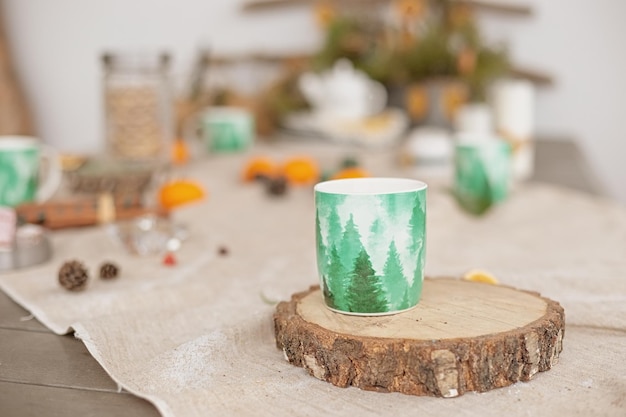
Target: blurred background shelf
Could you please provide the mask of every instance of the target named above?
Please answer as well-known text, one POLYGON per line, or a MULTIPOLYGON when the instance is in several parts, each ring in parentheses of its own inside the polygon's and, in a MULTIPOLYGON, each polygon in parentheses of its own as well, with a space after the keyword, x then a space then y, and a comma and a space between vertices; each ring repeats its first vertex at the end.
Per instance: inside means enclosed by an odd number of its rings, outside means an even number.
MULTIPOLYGON (((522 4, 505 3, 484 1, 466 0, 455 0, 450 3, 465 4, 480 11, 493 12, 501 14, 516 16, 524 16, 522 17, 532 16, 533 12, 530 6, 522 4)), ((320 0, 254 0, 243 3, 242 10, 247 11, 266 11, 278 8, 305 5, 310 5, 320 3, 320 0)), ((335 3, 347 3, 360 4, 364 7, 374 4, 388 3, 392 0, 340 0, 335 3)))

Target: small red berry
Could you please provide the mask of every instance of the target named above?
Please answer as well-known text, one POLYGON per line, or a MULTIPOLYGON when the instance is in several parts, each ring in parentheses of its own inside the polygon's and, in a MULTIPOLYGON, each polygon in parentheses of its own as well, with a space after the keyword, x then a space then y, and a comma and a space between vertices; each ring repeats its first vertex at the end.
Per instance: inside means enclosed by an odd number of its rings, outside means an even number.
POLYGON ((176 259, 173 253, 169 252, 168 252, 163 259, 163 264, 167 266, 175 266, 177 263, 176 259))

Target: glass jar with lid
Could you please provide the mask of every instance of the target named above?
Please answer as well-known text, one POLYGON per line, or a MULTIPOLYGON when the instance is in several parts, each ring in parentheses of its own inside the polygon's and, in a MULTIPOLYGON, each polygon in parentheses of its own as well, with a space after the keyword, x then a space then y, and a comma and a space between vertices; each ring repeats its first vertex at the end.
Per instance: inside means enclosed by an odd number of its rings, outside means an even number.
POLYGON ((113 157, 122 159, 148 161, 162 161, 167 158, 173 134, 172 129, 172 101, 169 74, 170 59, 167 53, 142 53, 117 52, 102 54, 102 62, 104 73, 104 97, 106 138, 108 154, 113 157))

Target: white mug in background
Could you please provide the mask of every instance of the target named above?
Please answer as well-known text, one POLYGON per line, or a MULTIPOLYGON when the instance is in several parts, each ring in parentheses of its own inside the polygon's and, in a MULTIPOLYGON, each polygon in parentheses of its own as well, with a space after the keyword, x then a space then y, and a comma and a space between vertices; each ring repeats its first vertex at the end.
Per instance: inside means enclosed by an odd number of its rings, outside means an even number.
POLYGON ((0 136, 0 206, 13 207, 26 202, 36 201, 40 202, 49 199, 60 186, 62 175, 61 168, 57 152, 51 147, 44 144, 39 140, 33 137, 23 136, 0 136))

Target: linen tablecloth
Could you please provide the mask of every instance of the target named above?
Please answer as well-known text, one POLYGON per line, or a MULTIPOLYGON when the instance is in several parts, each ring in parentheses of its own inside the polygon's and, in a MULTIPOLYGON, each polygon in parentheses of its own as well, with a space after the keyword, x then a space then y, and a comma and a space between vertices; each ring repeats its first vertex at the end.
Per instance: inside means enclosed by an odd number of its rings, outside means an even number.
MULTIPOLYGON (((383 414, 444 416, 453 415, 626 415, 626 209, 610 201, 561 188, 538 184, 519 185, 507 202, 478 218, 460 210, 443 181, 428 181, 427 276, 459 276, 471 268, 485 268, 497 276, 503 284, 534 291, 560 302, 566 312, 566 329, 560 361, 552 370, 536 375, 531 381, 484 393, 468 393, 456 399, 426 398, 339 388, 313 378, 302 369, 286 363, 274 340, 271 317, 276 302, 317 283, 315 262, 313 193, 311 187, 292 188, 284 197, 269 198, 260 184, 242 184, 239 173, 249 154, 215 156, 196 161, 178 174, 200 180, 208 190, 207 200, 175 211, 174 220, 189 227, 190 235, 177 254, 177 266, 163 266, 160 256, 140 257, 129 255, 109 236, 107 226, 52 232, 54 258, 45 264, 0 276, 0 288, 59 335, 73 331, 119 386, 154 403, 163 416, 251 415, 258 416, 350 415, 373 416, 383 414), (122 266, 120 278, 108 281, 92 279, 86 291, 74 294, 61 288, 56 279, 59 266, 68 259, 81 259, 94 270, 102 261, 111 260, 122 266), (220 254, 219 247, 227 248, 227 255, 220 254)), ((336 166, 343 157, 356 154, 373 175, 416 176, 416 172, 398 168, 390 151, 357 150, 313 144, 257 147, 252 153, 266 153, 279 160, 307 151, 327 167, 336 166)))

